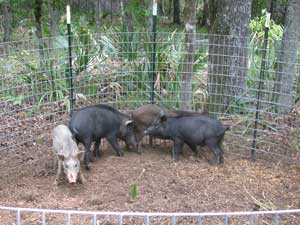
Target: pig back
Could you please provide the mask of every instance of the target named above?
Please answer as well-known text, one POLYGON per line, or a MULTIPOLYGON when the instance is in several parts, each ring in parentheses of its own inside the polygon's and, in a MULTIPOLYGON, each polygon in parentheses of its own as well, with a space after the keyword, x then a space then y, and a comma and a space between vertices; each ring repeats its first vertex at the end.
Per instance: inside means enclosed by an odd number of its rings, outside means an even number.
POLYGON ((79 151, 77 145, 73 139, 72 138, 72 134, 67 126, 63 125, 58 125, 58 126, 54 128, 52 135, 53 135, 53 147, 54 153, 59 154, 61 154, 67 156, 71 154, 72 155, 74 155, 78 153, 79 151))
POLYGON ((132 118, 135 124, 135 126, 144 128, 145 127, 150 126, 154 121, 160 117, 160 112, 161 108, 157 105, 153 104, 146 104, 148 105, 141 106, 141 107, 137 109, 132 111, 132 118))

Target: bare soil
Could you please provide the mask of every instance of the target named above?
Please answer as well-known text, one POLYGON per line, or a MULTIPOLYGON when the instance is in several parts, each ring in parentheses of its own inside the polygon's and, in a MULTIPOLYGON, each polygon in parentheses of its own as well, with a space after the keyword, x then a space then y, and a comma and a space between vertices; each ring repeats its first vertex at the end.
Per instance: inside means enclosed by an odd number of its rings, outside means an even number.
MULTIPOLYGON (((0 204, 5 206, 60 209, 110 211, 169 212, 202 212, 270 210, 300 208, 300 170, 299 166, 260 160, 253 162, 247 159, 242 159, 231 154, 225 154, 225 165, 211 166, 208 162, 213 155, 204 147, 200 158, 195 157, 190 149, 186 148, 177 163, 173 161, 170 152, 171 146, 154 145, 153 147, 143 147, 143 154, 139 155, 133 152, 125 152, 125 157, 117 157, 109 145, 103 151, 102 157, 92 163, 90 171, 83 170, 87 183, 71 185, 65 182, 58 186, 53 185, 55 171, 52 165, 54 158, 50 153, 47 161, 43 163, 44 170, 49 172, 40 173, 41 167, 28 163, 22 167, 22 171, 11 174, 8 167, 6 171, 1 170, 0 199, 0 204), (137 196, 134 201, 130 195, 130 186, 135 183, 137 187, 137 196)), ((0 225, 9 225, 15 223, 16 214, 0 211, 0 225)), ((23 213, 22 218, 22 224, 40 224, 40 215, 31 213, 23 213)), ((66 217, 58 215, 47 215, 47 224, 65 224, 66 217)), ((72 216, 72 224, 91 224, 91 218, 87 216, 72 216)), ((300 214, 280 219, 283 224, 300 224, 300 214)), ((98 219, 97 224, 117 224, 116 218, 102 217, 98 219)), ((153 218, 153 224, 170 224, 170 218, 153 218)), ((229 224, 247 224, 248 218, 232 218, 229 224)), ((205 219, 203 224, 222 224, 223 219, 205 219)), ((258 224, 272 224, 273 218, 257 218, 258 224)), ((123 224, 143 224, 142 219, 136 219, 129 218, 123 224)), ((188 218, 184 220, 178 220, 178 224, 197 224, 193 219, 188 218)), ((51 147, 49 147, 43 151, 51 152, 51 147)))
MULTIPOLYGON (((268 157, 268 160, 258 159, 254 162, 243 157, 241 149, 250 143, 252 139, 242 138, 231 131, 225 136, 225 165, 211 166, 209 162, 212 155, 206 147, 202 148, 201 157, 197 158, 193 155, 192 151, 186 147, 178 162, 173 161, 171 155, 171 145, 167 143, 158 141, 151 148, 148 144, 143 146, 143 154, 139 155, 133 152, 125 152, 125 157, 117 157, 110 146, 102 145, 103 156, 91 163, 91 171, 83 170, 86 180, 84 184, 69 185, 66 181, 57 187, 53 185, 56 170, 54 166, 55 158, 52 152, 51 131, 56 124, 68 121, 68 115, 54 111, 51 107, 51 114, 45 113, 30 116, 19 113, 11 113, 3 114, 0 124, 1 147, 0 156, 0 205, 6 206, 30 208, 63 209, 101 211, 173 212, 219 212, 272 210, 300 208, 300 168, 298 151, 286 151, 292 147, 299 146, 298 133, 299 129, 286 128, 287 133, 279 132, 277 136, 272 133, 267 137, 262 137, 275 145, 260 145, 261 150, 284 154, 291 157, 297 154, 293 164, 281 157, 276 158, 268 157), (130 194, 130 189, 134 183, 137 188, 137 197, 133 200, 130 194), (297 131, 293 136, 290 131, 297 131), (281 149, 282 144, 287 147, 281 149), (237 152, 242 154, 232 154, 237 152)), ((41 224, 41 215, 36 213, 21 213, 22 225, 32 225, 41 224)), ((0 211, 0 225, 11 225, 16 223, 16 214, 8 211, 0 211)), ((46 214, 46 225, 59 225, 66 224, 66 215, 46 214)), ((300 214, 279 217, 281 224, 300 225, 300 214)), ((72 225, 83 225, 92 224, 91 216, 78 216, 72 215, 72 225)), ((97 225, 118 224, 117 218, 106 216, 97 216, 97 225)), ((274 224, 274 216, 260 216, 254 218, 254 224, 274 224)), ((229 217, 229 224, 249 224, 249 217, 229 217)), ((224 218, 204 218, 203 223, 208 225, 224 224, 224 218)), ((170 218, 151 218, 151 224, 163 225, 172 223, 170 218)), ((143 224, 143 218, 129 218, 124 218, 125 225, 143 224)), ((177 219, 177 224, 197 224, 196 220, 192 218, 177 219)), ((234 129, 240 129, 237 125, 234 129)))

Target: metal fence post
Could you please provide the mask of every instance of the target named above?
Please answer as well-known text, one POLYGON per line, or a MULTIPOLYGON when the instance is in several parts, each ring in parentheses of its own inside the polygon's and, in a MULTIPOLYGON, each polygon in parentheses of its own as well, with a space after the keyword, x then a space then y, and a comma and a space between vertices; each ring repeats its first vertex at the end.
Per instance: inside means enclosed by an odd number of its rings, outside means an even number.
POLYGON ((67 225, 71 225, 72 224, 71 221, 71 214, 69 212, 67 215, 67 225))
POLYGON ((16 219, 16 225, 21 225, 21 219, 20 210, 17 210, 16 219))
POLYGON ((279 225, 280 223, 280 218, 279 214, 276 214, 274 220, 274 225, 279 225))
POLYGON ((176 217, 174 216, 172 216, 172 220, 171 223, 172 225, 176 225, 176 217))
POLYGON ((251 151, 251 156, 252 160, 255 160, 256 142, 257 132, 257 128, 259 113, 260 106, 261 92, 263 87, 264 79, 264 74, 266 58, 266 53, 267 49, 268 39, 269 26, 270 18, 271 15, 268 11, 266 15, 267 18, 266 19, 264 35, 264 39, 263 48, 261 65, 260 74, 258 91, 257 96, 256 111, 255 115, 255 119, 253 135, 253 139, 251 151))
POLYGON ((40 224, 45 225, 46 223, 46 218, 45 211, 43 211, 42 214, 42 223, 40 224))
POLYGON ((117 224, 122 225, 123 225, 123 215, 121 213, 119 216, 119 223, 117 224))
POLYGON ((67 5, 67 23, 68 41, 68 48, 69 66, 69 73, 68 75, 70 88, 70 92, 69 96, 70 100, 70 115, 72 115, 74 102, 73 93, 73 83, 72 66, 72 52, 71 35, 71 18, 70 9, 70 5, 67 5))
POLYGON ((97 225, 97 215, 95 213, 93 216, 93 225, 97 225))
POLYGON ((197 225, 202 225, 202 216, 198 216, 197 223, 197 225))
POLYGON ((151 69, 151 88, 150 103, 153 104, 154 104, 154 91, 155 77, 156 53, 156 25, 157 7, 157 0, 153 0, 153 4, 152 19, 152 44, 151 69))
POLYGON ((251 214, 249 218, 249 225, 254 225, 254 216, 251 214))
POLYGON ((144 219, 144 223, 145 225, 149 225, 150 224, 150 220, 149 216, 146 216, 144 219))

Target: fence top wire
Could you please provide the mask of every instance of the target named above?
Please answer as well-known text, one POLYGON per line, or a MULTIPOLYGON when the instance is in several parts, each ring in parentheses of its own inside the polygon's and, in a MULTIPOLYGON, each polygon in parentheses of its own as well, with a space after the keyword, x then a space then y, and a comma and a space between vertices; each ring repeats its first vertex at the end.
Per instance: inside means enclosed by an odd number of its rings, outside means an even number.
POLYGON ((285 214, 291 214, 300 213, 300 209, 279 210, 269 211, 252 211, 230 212, 205 212, 201 213, 193 212, 155 212, 130 212, 126 211, 122 212, 102 211, 91 211, 69 210, 60 210, 48 209, 28 208, 8 207, 4 206, 0 206, 0 210, 17 211, 22 212, 42 212, 46 213, 69 214, 92 215, 105 216, 144 216, 153 217, 151 216, 160 217, 173 217, 171 216, 180 217, 196 217, 219 216, 236 216, 259 215, 264 215, 285 214))

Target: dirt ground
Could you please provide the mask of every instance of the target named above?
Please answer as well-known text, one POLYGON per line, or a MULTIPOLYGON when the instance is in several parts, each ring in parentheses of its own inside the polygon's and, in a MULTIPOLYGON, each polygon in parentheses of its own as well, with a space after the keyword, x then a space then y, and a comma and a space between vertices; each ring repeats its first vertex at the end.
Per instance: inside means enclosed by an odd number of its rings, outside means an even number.
MULTIPOLYGON (((52 165, 53 161, 50 157, 45 164, 45 172, 41 173, 36 165, 28 163, 22 168, 22 172, 8 173, 9 169, 0 172, 1 177, 0 190, 0 205, 7 206, 55 209, 64 209, 102 211, 174 212, 217 212, 289 209, 300 208, 300 166, 263 160, 252 161, 227 153, 225 153, 225 165, 212 166, 208 163, 212 155, 205 147, 200 158, 196 158, 188 148, 184 148, 183 154, 178 162, 173 161, 170 153, 171 147, 156 144, 152 147, 146 146, 141 156, 133 152, 125 152, 125 157, 116 157, 110 146, 104 149, 102 157, 91 163, 91 171, 83 170, 87 183, 71 185, 64 182, 58 186, 53 185, 55 174, 52 165), (136 183, 137 191, 136 199, 132 200, 130 194, 130 186, 136 183)), ((41 224, 40 220, 41 216, 33 213, 22 213, 22 224, 34 225, 41 224)), ((0 225, 7 225, 15 224, 15 214, 0 210, 0 225)), ((47 215, 46 220, 47 224, 55 225, 66 224, 66 217, 62 215, 47 215)), ((281 224, 300 224, 300 214, 281 217, 281 224)), ((72 216, 72 224, 92 224, 90 216, 72 216)), ((117 224, 116 218, 107 217, 97 217, 97 224, 117 224)), ((230 224, 248 224, 249 217, 229 218, 230 224)), ((255 218, 256 224, 273 224, 273 217, 255 218)), ((138 218, 126 218, 123 224, 143 224, 143 220, 138 218)), ((171 220, 167 218, 153 218, 152 224, 170 224, 171 220)), ((223 224, 224 219, 220 218, 208 219, 202 224, 223 224)), ((178 224, 198 224, 191 218, 177 220, 178 224)), ((49 149, 42 150, 51 152, 49 145, 49 149)))

